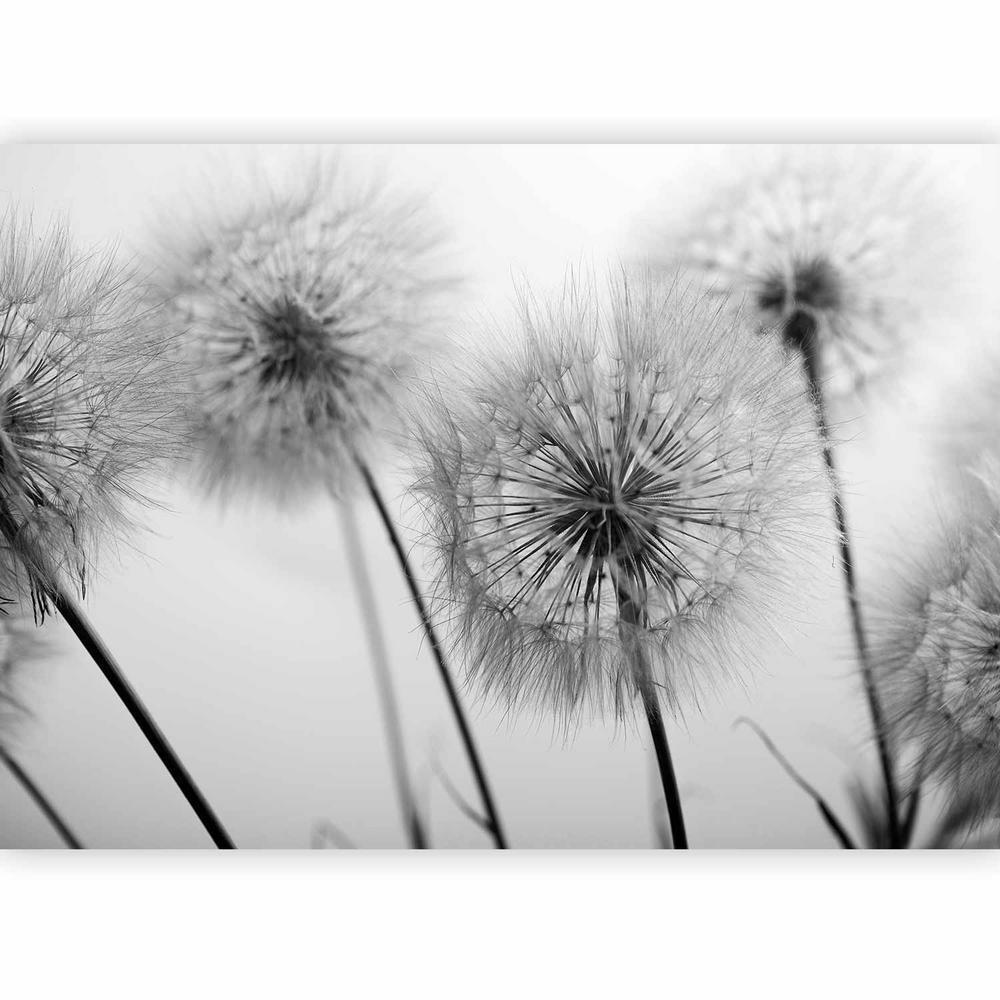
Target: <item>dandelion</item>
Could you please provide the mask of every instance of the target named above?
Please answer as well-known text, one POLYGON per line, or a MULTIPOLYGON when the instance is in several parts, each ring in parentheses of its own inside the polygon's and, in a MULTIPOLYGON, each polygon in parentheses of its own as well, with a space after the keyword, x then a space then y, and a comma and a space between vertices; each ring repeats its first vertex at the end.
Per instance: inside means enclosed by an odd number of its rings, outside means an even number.
POLYGON ((684 266, 700 277, 709 294, 745 299, 763 331, 778 331, 788 346, 810 356, 828 394, 843 395, 895 370, 913 343, 916 331, 926 327, 936 311, 954 292, 957 230, 946 200, 931 175, 913 156, 877 147, 842 146, 834 147, 792 147, 759 159, 757 165, 711 191, 704 206, 675 227, 651 221, 649 243, 652 256, 669 267, 684 266))
POLYGON ((907 568, 903 592, 881 622, 877 649, 891 727, 916 750, 920 768, 928 777, 940 779, 952 790, 954 800, 978 801, 980 816, 988 810, 1000 815, 1000 480, 994 467, 982 466, 983 481, 993 498, 994 508, 986 518, 972 510, 968 519, 945 526, 933 550, 917 565, 907 568))
POLYGON ((424 469, 419 481, 439 562, 439 597, 450 613, 473 678, 514 705, 544 704, 567 719, 586 706, 623 717, 641 700, 653 736, 676 847, 687 843, 659 700, 675 715, 728 665, 747 658, 749 631, 795 605, 787 589, 791 565, 808 545, 812 501, 824 480, 812 454, 808 397, 776 344, 752 344, 744 327, 678 286, 658 286, 648 273, 611 277, 606 308, 594 288, 571 285, 561 301, 547 306, 524 302, 518 333, 482 362, 432 395, 419 423, 424 469))
POLYGON ((708 293, 746 302, 766 337, 778 332, 787 349, 801 358, 811 393, 833 490, 833 505, 844 584, 860 670, 890 808, 894 844, 901 843, 902 829, 892 754, 867 643, 843 491, 837 471, 827 413, 827 397, 855 389, 895 368, 911 344, 914 329, 926 324, 953 284, 952 262, 957 230, 928 174, 909 159, 874 147, 795 148, 711 197, 710 207, 680 232, 672 244, 659 233, 653 237, 653 256, 674 267, 679 262, 699 274, 708 293))
POLYGON ((0 554, 0 597, 8 603, 28 594, 40 621, 50 609, 52 575, 56 575, 85 596, 90 568, 104 542, 121 539, 133 525, 130 506, 145 495, 153 469, 173 448, 177 436, 165 418, 178 409, 162 343, 155 328, 147 324, 133 274, 117 266, 111 254, 80 255, 71 247, 66 231, 58 227, 37 235, 31 223, 8 214, 0 219, 0 502, 5 544, 0 554))
POLYGON ((363 607, 401 805, 414 847, 424 845, 410 787, 392 682, 374 598, 349 501, 356 489, 366 490, 375 505, 401 567, 427 635, 498 846, 505 846, 499 820, 471 732, 406 553, 370 466, 382 443, 399 434, 402 398, 436 349, 446 292, 454 283, 443 264, 443 232, 419 201, 395 192, 383 181, 359 187, 335 159, 319 159, 294 180, 277 183, 267 175, 254 177, 250 188, 215 205, 211 215, 199 209, 187 232, 168 246, 164 280, 195 372, 191 421, 199 445, 195 474, 208 492, 225 500, 243 492, 286 504, 325 490, 339 503, 350 564, 363 607))
POLYGON ((281 186, 268 177, 255 177, 249 192, 239 187, 206 213, 200 205, 189 225, 166 238, 165 287, 181 326, 193 373, 192 420, 200 448, 196 454, 197 474, 205 488, 225 500, 243 493, 262 494, 285 504, 320 490, 348 496, 360 483, 356 455, 370 456, 385 435, 386 426, 398 424, 401 389, 432 353, 448 276, 442 273, 441 232, 420 203, 375 184, 362 188, 348 179, 336 160, 322 160, 281 186))
POLYGON ((72 849, 79 849, 83 846, 53 803, 14 755, 9 745, 9 733, 27 710, 15 690, 16 676, 23 664, 38 657, 41 646, 34 631, 21 620, 17 608, 13 613, 0 614, 0 759, 10 774, 49 822, 66 845, 72 849))
POLYGON ((129 507, 144 500, 153 472, 177 447, 178 381, 169 343, 152 321, 137 274, 117 264, 112 252, 79 253, 61 226, 36 234, 33 224, 9 213, 0 220, 0 593, 5 603, 30 602, 39 625, 52 610, 58 611, 99 666, 217 843, 230 847, 226 833, 73 598, 73 589, 84 597, 90 569, 102 546, 123 540, 133 521, 129 507))

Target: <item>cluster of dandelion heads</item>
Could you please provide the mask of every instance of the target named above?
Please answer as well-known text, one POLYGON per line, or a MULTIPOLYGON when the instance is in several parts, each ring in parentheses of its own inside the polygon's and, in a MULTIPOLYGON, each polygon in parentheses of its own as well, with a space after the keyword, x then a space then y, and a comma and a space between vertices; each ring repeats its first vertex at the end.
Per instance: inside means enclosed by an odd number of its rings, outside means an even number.
POLYGON ((678 284, 658 284, 646 271, 612 275, 606 290, 593 283, 576 284, 550 305, 524 302, 518 329, 460 375, 450 371, 419 417, 423 468, 417 484, 429 517, 429 536, 438 557, 437 597, 466 655, 467 668, 486 694, 524 707, 548 707, 568 721, 582 706, 627 718, 642 684, 658 690, 675 712, 723 672, 749 657, 748 630, 796 611, 789 563, 803 560, 822 509, 826 482, 814 458, 816 446, 808 398, 797 367, 775 342, 759 342, 744 325, 678 284))
POLYGON ((0 597, 5 603, 29 595, 40 618, 48 609, 54 584, 70 585, 84 594, 90 568, 103 544, 120 542, 134 523, 134 503, 145 501, 160 463, 176 458, 180 430, 177 364, 169 340, 149 309, 146 289, 133 269, 118 264, 112 251, 78 252, 61 225, 37 232, 32 221, 8 212, 0 221, 0 597))
POLYGON ((778 329, 789 348, 814 352, 817 366, 832 395, 845 395, 877 379, 897 374, 910 349, 941 315, 954 315, 959 234, 948 199, 930 170, 907 152, 876 147, 839 146, 835 147, 789 147, 725 172, 696 209, 679 218, 672 205, 647 220, 646 246, 653 258, 671 268, 683 266, 700 276, 709 293, 745 301, 766 334, 778 329))
POLYGON ((983 469, 991 484, 994 510, 983 516, 981 497, 970 503, 966 516, 943 525, 938 540, 923 557, 908 567, 894 600, 876 620, 876 653, 891 729, 898 742, 909 747, 922 774, 943 781, 955 796, 976 798, 984 810, 1000 815, 1000 477, 988 466, 983 469))
POLYGON ((400 395, 436 349, 444 293, 453 285, 442 256, 443 235, 421 200, 395 192, 382 179, 363 186, 353 181, 336 158, 321 158, 286 180, 258 170, 229 196, 193 206, 190 220, 165 236, 164 282, 193 370, 191 424, 198 443, 195 474, 207 491, 225 498, 242 491, 286 502, 321 487, 347 493, 355 481, 355 454, 368 458, 380 439, 398 427, 400 395))

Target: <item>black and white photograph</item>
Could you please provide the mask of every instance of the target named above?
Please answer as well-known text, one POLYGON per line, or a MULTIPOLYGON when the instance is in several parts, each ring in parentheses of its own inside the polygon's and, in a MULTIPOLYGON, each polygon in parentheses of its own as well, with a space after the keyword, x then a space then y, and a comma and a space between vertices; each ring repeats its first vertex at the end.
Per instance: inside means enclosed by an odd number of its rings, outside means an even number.
POLYGON ((510 2, 147 4, 5 6, 0 166, 0 995, 18 1000, 153 1000, 735 998, 739 1000, 947 1000, 993 994, 1000 861, 1000 62, 987 8, 961 0, 936 8, 843 0, 835 5, 510 2))
POLYGON ((997 147, 992 144, 7 144, 0 148, 0 845, 7 848, 482 849, 967 849, 1000 847, 1000 356, 996 344, 997 147))

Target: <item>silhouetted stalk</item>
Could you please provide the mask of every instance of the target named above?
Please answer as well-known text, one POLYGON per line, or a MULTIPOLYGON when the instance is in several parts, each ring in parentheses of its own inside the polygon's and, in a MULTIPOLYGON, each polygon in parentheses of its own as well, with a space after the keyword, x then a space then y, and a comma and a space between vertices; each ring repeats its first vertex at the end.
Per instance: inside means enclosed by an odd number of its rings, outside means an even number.
POLYGON ((854 566, 851 541, 842 489, 836 467, 819 370, 814 322, 808 316, 801 321, 808 324, 799 331, 795 338, 802 352, 809 388, 813 399, 824 459, 829 472, 833 491, 833 505, 841 565, 856 649, 876 742, 885 787, 888 813, 890 843, 893 848, 903 847, 899 813, 899 800, 888 742, 884 715, 878 692, 864 628, 854 566))
POLYGON ((217 848, 235 849, 234 843, 178 756, 101 639, 76 603, 64 591, 52 595, 55 607, 104 675, 189 804, 217 848))
MULTIPOLYGON (((651 737, 667 808, 673 849, 688 849, 688 843, 680 796, 659 701, 650 674, 650 669, 637 638, 629 628, 623 636, 623 645, 633 661, 633 671, 642 701, 651 737)), ((630 595, 626 585, 621 585, 616 579, 616 587, 620 617, 623 625, 640 627, 645 615, 630 595)))
POLYGON ((68 826, 52 803, 20 765, 4 748, 0 745, 0 758, 14 778, 21 786, 57 832, 66 845, 72 849, 83 849, 82 844, 68 826))
POLYGON ((422 850, 428 846, 417 808, 410 780, 397 701, 392 679, 387 648, 378 613, 377 604, 364 552, 360 542, 357 523, 349 501, 335 501, 340 514, 348 561, 354 580, 368 643, 381 708, 397 795, 411 847, 422 850))
MULTIPOLYGON (((127 679, 111 653, 73 598, 62 586, 56 573, 49 568, 41 551, 34 551, 29 561, 44 585, 45 594, 106 678, 210 836, 215 846, 221 849, 233 849, 235 845, 135 690, 127 679)), ((18 536, 17 524, 5 506, 0 503, 0 534, 4 535, 14 548, 26 544, 18 536)))
POLYGON ((910 793, 902 821, 901 838, 901 847, 909 847, 916 826, 922 794, 921 788, 917 785, 910 793))
POLYGON ((418 586, 400 537, 372 474, 365 462, 356 456, 356 460, 368 490, 378 512, 402 571, 431 649, 477 785, 488 822, 488 826, 497 848, 505 850, 508 846, 483 765, 453 679, 447 666, 443 650, 425 602, 418 586))
POLYGON ((650 766, 649 770, 651 786, 652 804, 652 821, 654 841, 656 846, 661 849, 670 849, 672 844, 668 821, 666 814, 665 803, 661 797, 662 787, 658 766, 650 766))
POLYGON ((919 813, 922 796, 922 785, 925 760, 921 759, 909 793, 908 799, 903 810, 901 826, 902 847, 909 847, 913 837, 919 813))
POLYGON ((651 735, 667 808, 673 849, 688 849, 688 843, 680 796, 662 716, 657 696, 651 685, 640 683, 640 691, 651 735))

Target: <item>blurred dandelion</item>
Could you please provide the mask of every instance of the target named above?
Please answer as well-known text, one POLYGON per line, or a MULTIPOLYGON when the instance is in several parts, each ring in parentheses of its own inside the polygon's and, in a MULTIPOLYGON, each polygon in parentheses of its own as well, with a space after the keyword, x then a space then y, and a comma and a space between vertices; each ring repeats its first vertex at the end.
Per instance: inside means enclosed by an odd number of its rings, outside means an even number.
POLYGON ((498 846, 506 844, 478 752, 404 547, 372 472, 372 460, 384 443, 399 435, 403 396, 436 350, 445 294, 455 283, 443 263, 443 233, 419 200, 397 193, 379 179, 363 187, 348 177, 337 158, 316 159, 293 180, 278 184, 264 173, 251 178, 250 190, 217 201, 208 215, 200 205, 188 230, 167 245, 165 288, 175 309, 195 376, 191 420, 200 448, 195 458, 197 476, 207 491, 225 500, 244 492, 287 504, 323 490, 339 501, 350 564, 365 616, 401 806, 415 847, 423 841, 407 770, 393 687, 371 585, 349 505, 354 492, 365 489, 376 506, 421 618, 498 846))
MULTIPOLYGON (((965 354, 961 377, 947 382, 942 386, 937 403, 920 429, 921 438, 930 444, 930 456, 935 463, 936 487, 941 494, 950 490, 956 496, 967 497, 969 493, 982 492, 975 470, 998 453, 1000 438, 1000 415, 996 402, 1000 395, 1000 355, 993 335, 986 339, 970 354, 965 354)), ((1000 328, 1000 315, 989 333, 1000 328)))
POLYGON ((779 331, 788 346, 815 355, 815 366, 828 394, 840 395, 897 372, 918 335, 944 305, 953 311, 960 234, 951 207, 931 172, 911 154, 882 146, 787 147, 759 157, 754 165, 719 183, 700 208, 674 226, 657 217, 649 222, 647 244, 653 260, 672 268, 683 265, 701 278, 708 293, 746 301, 763 331, 779 331))
POLYGON ((888 721, 901 740, 913 746, 922 772, 951 788, 953 802, 977 802, 979 815, 1000 817, 1000 476, 995 465, 981 466, 982 481, 994 501, 989 517, 977 509, 979 498, 974 500, 967 517, 942 527, 937 543, 919 563, 904 570, 901 592, 880 621, 876 650, 887 701, 888 721))
POLYGON ((15 607, 0 614, 0 760, 14 779, 46 818, 66 845, 72 849, 79 849, 83 846, 53 803, 13 754, 9 744, 11 730, 28 712, 16 691, 16 676, 23 664, 38 658, 43 651, 35 629, 21 619, 20 609, 15 607))
POLYGON ((777 331, 787 348, 801 357, 814 400, 824 453, 833 484, 833 503, 846 593, 856 649, 889 804, 894 844, 901 840, 900 806, 891 745, 867 645, 843 492, 837 472, 827 413, 827 397, 860 388, 873 378, 897 371, 915 336, 954 289, 957 227, 929 173, 908 156, 876 147, 792 147, 712 196, 708 208, 666 239, 656 228, 650 242, 653 258, 672 267, 682 264, 700 276, 708 293, 747 303, 765 336, 777 331))
POLYGON ((401 390, 435 350, 435 334, 441 318, 441 294, 452 283, 442 271, 442 232, 421 203, 374 181, 365 187, 347 177, 338 159, 312 160, 296 177, 280 181, 255 172, 245 185, 235 178, 229 194, 195 206, 188 224, 165 230, 164 284, 184 334, 182 343, 191 360, 194 383, 191 418, 200 448, 193 453, 201 485, 224 500, 245 493, 262 494, 283 503, 301 501, 304 493, 330 490, 342 498, 362 487, 356 456, 370 458, 399 423, 401 390))
POLYGON ((825 481, 817 461, 807 394, 776 343, 754 343, 738 322, 678 285, 658 286, 648 272, 611 276, 606 309, 591 284, 570 282, 561 300, 547 305, 524 301, 516 338, 505 337, 495 354, 430 396, 419 423, 424 467, 417 485, 426 502, 431 538, 439 559, 439 598, 449 610, 473 678, 514 705, 544 704, 567 719, 585 705, 626 717, 640 700, 651 729, 676 847, 687 846, 682 813, 659 704, 676 714, 731 663, 749 658, 748 632, 792 608, 790 562, 804 558, 825 481))
POLYGON ((232 846, 216 817, 72 596, 71 587, 85 597, 89 569, 102 545, 119 541, 133 524, 129 505, 146 500, 146 489, 155 470, 179 450, 178 384, 170 343, 152 321, 137 274, 118 265, 112 252, 79 253, 62 226, 37 234, 32 223, 9 212, 0 221, 0 589, 5 604, 29 600, 39 625, 53 609, 59 612, 105 675, 213 838, 222 846, 232 846))

